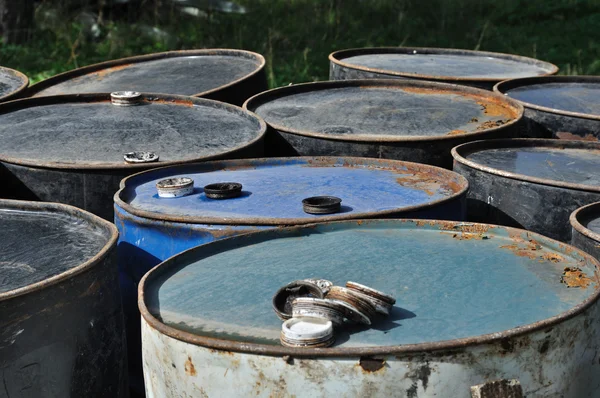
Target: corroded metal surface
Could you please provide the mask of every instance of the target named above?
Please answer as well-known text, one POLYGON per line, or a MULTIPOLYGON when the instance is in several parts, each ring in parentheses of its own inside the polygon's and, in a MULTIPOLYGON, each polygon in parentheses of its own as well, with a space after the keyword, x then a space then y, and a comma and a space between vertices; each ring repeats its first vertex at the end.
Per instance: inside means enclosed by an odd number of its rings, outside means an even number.
POLYGON ((0 66, 0 102, 6 101, 17 97, 22 94, 29 84, 29 80, 27 76, 20 72, 12 69, 0 66))
POLYGON ((281 156, 363 156, 404 160, 449 167, 451 163, 450 149, 458 144, 481 138, 503 138, 517 136, 523 109, 518 103, 502 96, 474 88, 438 83, 404 80, 347 80, 299 84, 271 90, 257 95, 247 100, 243 107, 261 115, 270 126, 267 138, 270 154, 281 156))
POLYGON ((138 56, 105 62, 80 68, 60 74, 33 85, 25 94, 29 96, 41 96, 88 93, 107 93, 117 91, 137 91, 202 97, 240 105, 249 97, 267 89, 266 76, 264 71, 265 59, 259 54, 242 50, 220 49, 200 49, 202 50, 174 51, 138 56))
POLYGON ((571 244, 576 247, 592 255, 597 259, 600 259, 600 202, 596 202, 580 208, 576 210, 571 214, 569 219, 572 229, 572 237, 571 244))
POLYGON ((119 250, 119 263, 121 275, 121 288, 129 332, 130 365, 136 367, 135 358, 138 358, 141 378, 139 316, 136 305, 137 287, 143 275, 154 266, 172 256, 197 245, 249 232, 289 225, 307 224, 320 221, 362 218, 403 217, 436 218, 462 220, 465 214, 466 180, 450 171, 430 166, 397 161, 375 159, 323 157, 319 158, 287 158, 220 161, 159 169, 131 176, 121 182, 121 189, 115 196, 115 223, 120 231, 119 250), (314 216, 303 212, 303 198, 316 194, 330 194, 343 198, 341 213, 314 216), (156 197, 156 182, 173 177, 188 177, 194 180, 195 190, 193 194, 175 199, 161 199, 156 197), (243 185, 242 196, 233 199, 215 200, 207 198, 201 187, 217 181, 237 181, 243 185))
POLYGON ((329 55, 331 80, 340 80, 373 78, 377 79, 398 78, 428 80, 472 86, 491 90, 494 84, 504 80, 525 77, 552 75, 558 71, 558 67, 549 63, 531 58, 500 53, 441 48, 387 47, 371 48, 352 49, 337 51, 329 55))
POLYGON ((597 395, 600 342, 598 261, 575 248, 526 231, 488 225, 416 220, 368 220, 333 223, 259 232, 201 246, 174 257, 148 273, 140 285, 139 305, 142 313, 144 368, 148 396, 214 395, 349 396, 470 397, 470 387, 497 379, 519 379, 526 396, 592 397, 597 395), (333 281, 359 278, 398 297, 390 323, 376 324, 371 328, 342 333, 334 347, 321 349, 294 349, 277 344, 278 319, 261 305, 270 306, 271 289, 293 273, 313 274, 316 270, 333 281), (587 287, 571 288, 560 280, 564 267, 576 266, 593 281, 587 287), (223 280, 225 274, 236 287, 235 294, 214 284, 213 279, 223 280), (240 285, 235 282, 241 277, 250 284, 240 285), (536 248, 527 247, 535 240, 536 248), (229 267, 217 266, 224 261, 229 267), (211 300, 200 299, 211 294, 211 300), (227 302, 220 300, 225 293, 227 302))
POLYGON ((0 104, 0 176, 4 182, 0 190, 0 197, 58 202, 74 205, 112 220, 112 195, 117 190, 120 179, 134 172, 168 165, 220 158, 258 156, 262 154, 266 125, 260 118, 235 106, 199 98, 143 93, 141 105, 126 107, 112 105, 109 93, 33 98, 0 104), (134 151, 153 151, 160 161, 148 163, 126 163, 123 154, 134 151))
POLYGON ((525 108, 525 118, 527 122, 527 126, 529 134, 553 136, 558 139, 596 141, 600 140, 600 77, 594 76, 551 76, 531 78, 516 79, 498 83, 493 90, 512 98, 521 103, 525 108))
POLYGON ((116 228, 109 223, 78 209, 65 205, 34 202, 0 200, 1 239, 0 262, 0 369, 2 369, 0 395, 8 397, 24 396, 31 397, 53 396, 128 397, 123 315, 119 292, 115 250, 117 238, 116 228))
POLYGON ((571 228, 569 224, 569 217, 572 211, 584 205, 600 200, 600 144, 582 141, 519 139, 507 140, 479 141, 458 146, 451 151, 454 157, 454 170, 467 178, 470 184, 468 196, 468 220, 520 227, 566 242, 571 240, 571 228))

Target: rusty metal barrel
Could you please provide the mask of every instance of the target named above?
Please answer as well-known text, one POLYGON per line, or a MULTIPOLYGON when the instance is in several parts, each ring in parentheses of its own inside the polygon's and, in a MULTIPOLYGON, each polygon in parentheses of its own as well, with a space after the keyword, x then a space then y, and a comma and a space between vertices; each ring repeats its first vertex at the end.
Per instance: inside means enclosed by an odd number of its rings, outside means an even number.
POLYGON ((17 97, 22 94, 29 84, 29 80, 27 76, 16 70, 0 66, 0 102, 8 101, 17 97))
POLYGON ((336 51, 329 55, 331 80, 362 79, 386 79, 393 78, 427 80, 471 86, 491 90, 495 84, 505 80, 526 77, 553 75, 558 71, 558 67, 550 63, 526 57, 501 53, 440 48, 393 47, 383 47, 379 48, 364 48, 336 51))
POLYGON ((2 397, 128 397, 125 335, 122 307, 119 291, 116 256, 117 231, 114 225, 91 214, 67 205, 22 201, 0 200, 0 369, 2 369, 0 393, 2 397))
POLYGON ((532 78, 516 79, 498 83, 493 90, 521 102, 525 109, 524 116, 530 134, 541 135, 562 139, 596 141, 600 140, 600 77, 594 76, 551 76, 532 78))
POLYGON ((349 80, 300 84, 274 89, 254 96, 244 104, 244 108, 252 111, 263 117, 270 127, 267 136, 266 154, 276 156, 358 156, 405 160, 450 168, 452 161, 450 151, 452 147, 462 143, 479 139, 518 136, 523 109, 518 103, 499 95, 475 88, 438 83, 404 80, 349 80))
POLYGON ((572 228, 572 235, 571 244, 576 247, 590 254, 600 261, 600 202, 596 202, 582 207, 574 211, 571 215, 569 220, 572 228))
POLYGON ((482 224, 416 220, 357 220, 262 231, 217 241, 191 249, 160 264, 146 275, 140 285, 139 304, 142 316, 143 359, 147 395, 165 397, 193 396, 200 390, 204 396, 256 396, 279 395, 305 397, 345 396, 350 397, 387 396, 471 398, 470 389, 502 382, 519 385, 526 397, 595 397, 599 395, 600 347, 599 263, 595 258, 572 247, 528 231, 482 224), (306 278, 324 278, 341 287, 348 281, 357 281, 397 298, 389 317, 373 318, 370 328, 346 322, 334 330, 335 343, 331 348, 287 347, 280 345, 281 321, 272 309, 272 295, 289 282, 306 278))
POLYGON ((468 196, 468 220, 478 221, 524 228, 569 243, 571 238, 570 214, 579 207, 600 200, 600 143, 579 141, 531 139, 477 141, 459 146, 451 150, 454 157, 454 171, 466 177, 470 185, 468 196))
POLYGON ((110 94, 93 94, 44 97, 27 99, 0 104, 0 197, 65 203, 84 209, 109 220, 113 219, 113 197, 122 178, 140 171, 163 166, 220 158, 261 156, 263 149, 263 137, 266 131, 266 124, 255 115, 235 106, 215 101, 191 97, 130 92, 117 92, 110 94))
POLYGON ((136 300, 138 284, 144 274, 157 264, 176 254, 200 244, 254 231, 325 221, 364 218, 409 217, 463 220, 466 211, 465 201, 468 184, 462 176, 445 169, 419 164, 398 161, 362 158, 334 157, 307 157, 303 158, 277 158, 217 161, 163 168, 137 174, 124 179, 115 198, 115 222, 120 234, 118 246, 121 287, 128 332, 130 373, 133 383, 141 385, 140 323, 136 300), (174 186, 180 190, 163 193, 159 190, 174 186), (215 185, 221 185, 220 195, 215 197, 215 185))
POLYGON ((80 68, 57 75, 31 86, 27 92, 28 96, 41 96, 88 93, 108 93, 116 91, 133 91, 202 97, 240 105, 248 98, 267 89, 267 83, 264 69, 266 61, 262 55, 249 51, 229 49, 201 49, 195 50, 165 52, 113 60, 80 68))

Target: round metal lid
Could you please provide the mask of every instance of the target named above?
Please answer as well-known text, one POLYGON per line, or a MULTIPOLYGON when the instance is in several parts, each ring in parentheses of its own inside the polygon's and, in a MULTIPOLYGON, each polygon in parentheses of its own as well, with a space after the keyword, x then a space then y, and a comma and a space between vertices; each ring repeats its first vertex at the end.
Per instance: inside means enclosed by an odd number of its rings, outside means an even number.
POLYGON ((469 185, 465 178, 451 171, 431 166, 400 161, 360 158, 300 157, 221 161, 157 169, 128 177, 121 182, 121 188, 115 195, 115 203, 129 213, 142 217, 178 222, 208 224, 263 225, 284 225, 308 223, 317 221, 382 216, 421 209, 440 204, 463 195, 469 185), (156 184, 160 179, 188 177, 194 180, 194 194, 173 199, 162 199, 157 196, 156 184), (302 200, 307 197, 317 195, 333 195, 343 199, 340 213, 322 215, 315 215, 304 212, 302 200), (235 181, 243 185, 242 195, 231 199, 217 200, 207 198, 201 188, 207 184, 222 181, 235 181))
POLYGON ((511 80, 499 83, 494 87, 494 91, 503 94, 518 101, 528 108, 564 115, 600 120, 600 77, 594 76, 551 76, 511 80))
POLYGON ((448 139, 467 136, 474 136, 512 124, 521 118, 523 110, 519 104, 488 91, 467 87, 445 84, 406 80, 344 80, 301 84, 274 89, 257 95, 247 100, 243 107, 259 114, 274 129, 300 135, 346 141, 366 141, 397 142, 448 139))
POLYGON ((593 240, 600 242, 600 202, 596 202, 579 208, 570 215, 570 223, 572 227, 582 234, 593 240))
POLYGON ((600 192, 600 143, 596 143, 580 141, 533 139, 502 139, 470 142, 453 148, 452 155, 455 161, 479 170, 498 175, 519 180, 548 185, 596 192, 600 192))
POLYGON ((0 301, 40 289, 50 284, 59 282, 81 272, 97 263, 116 243, 117 233, 115 226, 91 214, 67 205, 20 201, 0 200, 0 287, 0 301))
POLYGON ((558 67, 550 63, 531 58, 501 53, 440 48, 392 47, 368 48, 342 50, 330 54, 329 58, 331 62, 345 67, 395 76, 400 76, 436 80, 453 80, 458 82, 462 80, 477 81, 498 81, 515 78, 550 75, 558 72, 558 67))
POLYGON ((247 147, 260 140, 266 132, 266 124, 255 115, 235 106, 214 101, 190 97, 155 94, 142 94, 139 105, 131 106, 113 105, 109 94, 88 94, 34 98, 0 104, 0 161, 29 166, 68 169, 137 169, 221 157, 247 147), (151 151, 160 161, 148 163, 130 163, 123 160, 126 153, 151 151))
POLYGON ((599 298, 598 261, 575 248, 527 231, 490 225, 418 220, 364 220, 319 224, 303 227, 272 229, 213 242, 187 251, 164 262, 144 277, 140 286, 140 308, 145 319, 158 331, 185 341, 219 349, 278 355, 292 352, 277 346, 281 322, 270 310, 272 293, 290 280, 320 275, 339 285, 351 278, 389 293, 398 299, 389 317, 378 318, 369 328, 351 327, 338 331, 335 347, 328 350, 299 350, 292 353, 303 355, 361 355, 454 348, 493 341, 553 325, 580 312, 599 298), (565 274, 565 267, 580 269, 582 278, 574 280, 565 274))
POLYGON ((0 101, 5 101, 10 99, 19 94, 29 86, 29 80, 27 76, 20 72, 12 69, 0 66, 0 101))
POLYGON ((29 96, 42 96, 87 93, 107 93, 117 91, 134 91, 196 96, 203 96, 232 85, 257 73, 264 68, 265 60, 260 54, 242 50, 220 49, 205 49, 201 50, 176 51, 137 56, 95 64, 60 74, 33 85, 28 91, 29 96))

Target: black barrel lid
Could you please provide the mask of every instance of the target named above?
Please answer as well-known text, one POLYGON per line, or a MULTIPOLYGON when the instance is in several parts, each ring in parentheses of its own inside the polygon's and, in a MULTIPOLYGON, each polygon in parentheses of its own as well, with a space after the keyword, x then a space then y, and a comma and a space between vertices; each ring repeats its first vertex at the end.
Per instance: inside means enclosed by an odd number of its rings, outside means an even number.
POLYGON ((116 244, 117 232, 113 225, 91 214, 67 205, 36 202, 0 200, 0 287, 0 300, 19 295, 42 288, 51 283, 66 279, 97 263, 116 244))
POLYGON ((22 73, 12 69, 4 67, 0 67, 0 101, 5 101, 14 97, 26 89, 29 83, 27 76, 22 73))
POLYGON ((203 96, 247 78, 257 73, 264 68, 265 60, 260 54, 241 50, 219 49, 205 49, 201 50, 176 51, 137 56, 95 64, 57 75, 34 85, 28 91, 29 96, 42 96, 87 93, 107 93, 117 91, 135 91, 199 96, 203 96))
POLYGON ((488 91, 464 86, 409 80, 345 80, 299 84, 275 89, 256 95, 245 102, 244 107, 263 117, 267 123, 278 130, 300 135, 345 141, 392 142, 434 140, 476 135, 515 123, 522 117, 523 109, 518 103, 488 91))
POLYGON ((236 106, 199 98, 156 94, 142 94, 137 105, 131 106, 113 105, 109 94, 88 94, 36 98, 14 101, 0 105, 0 161, 29 166, 68 169, 144 168, 223 157, 253 144, 261 139, 267 129, 265 123, 255 115, 236 106), (145 157, 152 160, 160 159, 149 163, 127 163, 124 159, 125 154, 132 153, 151 152, 154 156, 145 157))
POLYGON ((498 83, 493 89, 497 92, 503 94, 520 102, 526 107, 557 114, 600 120, 600 77, 596 76, 550 76, 510 80, 505 82, 498 83))
POLYGON ((498 81, 515 78, 550 75, 558 72, 558 67, 549 63, 531 58, 500 53, 440 48, 391 47, 373 48, 351 49, 334 52, 329 56, 331 62, 345 67, 394 76, 400 76, 433 80, 454 80, 458 82, 462 80, 479 81, 498 81))
POLYGON ((509 178, 541 184, 595 192, 600 192, 600 143, 581 141, 534 139, 501 139, 469 142, 453 148, 452 153, 455 162, 461 163, 475 169, 509 178))

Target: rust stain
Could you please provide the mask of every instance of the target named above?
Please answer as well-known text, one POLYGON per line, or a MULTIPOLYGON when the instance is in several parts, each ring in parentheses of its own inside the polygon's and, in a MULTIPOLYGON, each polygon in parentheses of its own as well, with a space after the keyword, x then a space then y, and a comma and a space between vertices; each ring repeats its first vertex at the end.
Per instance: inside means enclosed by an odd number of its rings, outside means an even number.
POLYGON ((423 220, 417 220, 415 223, 416 226, 420 227, 429 225, 430 226, 435 226, 436 224, 436 222, 435 221, 423 220))
POLYGON ((508 109, 504 106, 490 101, 479 100, 475 102, 477 102, 483 109, 484 114, 493 117, 512 116, 508 109))
POLYGON ((540 262, 541 262, 544 260, 556 263, 560 262, 564 260, 564 258, 556 253, 547 253, 542 256, 540 262))
POLYGON ((120 70, 125 69, 131 66, 133 64, 129 63, 131 64, 126 64, 113 67, 98 71, 90 74, 91 75, 95 77, 96 79, 100 80, 111 74, 120 70))
POLYGON ((447 231, 453 230, 458 231, 465 233, 478 234, 483 234, 489 231, 490 228, 493 228, 489 225, 485 224, 459 224, 445 223, 441 223, 441 229, 447 231))
MULTIPOLYGON (((401 90, 410 93, 416 94, 435 95, 433 94, 447 95, 451 94, 460 95, 464 95, 463 93, 451 91, 449 90, 444 90, 420 87, 403 87, 399 89, 401 90)), ((398 87, 394 87, 392 88, 396 88, 398 87)))
POLYGON ((519 236, 514 236, 515 243, 507 245, 500 246, 500 248, 508 249, 514 252, 518 256, 533 259, 537 258, 542 247, 536 240, 532 239, 524 239, 519 236))
POLYGON ((359 366, 363 372, 367 373, 371 373, 379 371, 385 368, 386 361, 383 359, 379 359, 367 357, 361 357, 359 361, 359 366))
POLYGON ((405 187, 412 188, 424 191, 427 195, 432 196, 443 184, 439 180, 432 178, 428 176, 410 175, 404 175, 406 176, 396 178, 397 183, 405 187))
POLYGON ((194 104, 192 100, 171 99, 167 100, 163 99, 157 99, 155 102, 159 104, 178 105, 188 107, 194 107, 194 104))
MULTIPOLYGON (((465 232, 463 232, 459 234, 457 233, 452 236, 454 239, 461 240, 486 240, 491 238, 490 236, 482 234, 483 233, 476 234, 465 232)), ((441 233, 447 234, 447 232, 443 232, 441 233)))
POLYGON ((479 122, 478 118, 474 117, 468 121, 470 122, 468 123, 477 123, 479 122))
POLYGON ((447 135, 451 135, 449 136, 456 135, 460 135, 465 134, 468 132, 464 130, 455 129, 457 130, 453 130, 446 134, 447 135))
POLYGON ((195 376, 197 373, 195 369, 195 367, 192 361, 190 356, 188 356, 184 366, 185 372, 190 376, 195 376))
POLYGON ((571 140, 592 141, 599 141, 599 138, 595 136, 592 134, 588 134, 584 136, 577 135, 569 132, 556 132, 555 135, 560 139, 567 140, 571 140))
POLYGON ((478 126, 477 125, 476 131, 478 131, 499 127, 509 122, 509 120, 507 119, 499 119, 497 120, 490 120, 483 123, 478 126))
POLYGON ((561 283, 566 284, 568 288, 574 287, 578 287, 587 288, 591 284, 592 280, 580 269, 576 267, 566 267, 561 277, 561 283))

